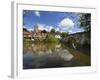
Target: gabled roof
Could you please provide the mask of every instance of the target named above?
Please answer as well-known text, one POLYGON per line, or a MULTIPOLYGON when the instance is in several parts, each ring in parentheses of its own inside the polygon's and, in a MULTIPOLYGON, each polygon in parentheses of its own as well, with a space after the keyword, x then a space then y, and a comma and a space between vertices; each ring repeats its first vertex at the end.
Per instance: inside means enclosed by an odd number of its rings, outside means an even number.
POLYGON ((23 31, 23 34, 26 35, 32 35, 32 32, 23 31))

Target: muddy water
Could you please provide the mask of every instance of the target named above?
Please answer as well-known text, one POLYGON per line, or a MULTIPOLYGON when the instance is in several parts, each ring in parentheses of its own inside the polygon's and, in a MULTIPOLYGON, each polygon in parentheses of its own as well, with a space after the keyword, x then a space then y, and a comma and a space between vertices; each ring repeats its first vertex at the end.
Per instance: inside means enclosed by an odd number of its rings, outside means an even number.
POLYGON ((41 43, 37 42, 39 43, 25 44, 23 46, 23 68, 26 69, 42 68, 48 68, 63 67, 68 67, 83 66, 90 66, 90 56, 87 55, 77 50, 66 47, 66 45, 64 44, 47 43, 41 43))

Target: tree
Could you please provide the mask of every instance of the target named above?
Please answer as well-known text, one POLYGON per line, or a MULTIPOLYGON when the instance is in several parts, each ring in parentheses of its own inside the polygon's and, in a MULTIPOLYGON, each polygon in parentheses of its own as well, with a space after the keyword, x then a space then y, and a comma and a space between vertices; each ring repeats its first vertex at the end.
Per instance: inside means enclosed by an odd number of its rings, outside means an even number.
POLYGON ((51 29, 50 33, 51 31, 51 33, 55 33, 55 29, 51 29))
POLYGON ((28 31, 26 28, 23 28, 23 31, 29 32, 28 31))
POLYGON ((63 37, 67 37, 68 36, 68 32, 62 32, 61 35, 63 37))
POLYGON ((59 43, 59 40, 57 38, 56 39, 54 35, 50 34, 49 33, 45 40, 45 42, 52 43, 59 43))
POLYGON ((80 27, 84 29, 86 31, 90 31, 91 25, 91 14, 87 13, 88 14, 81 14, 79 19, 80 25, 80 27))
POLYGON ((47 33, 47 31, 45 30, 40 31, 43 33, 47 33))
POLYGON ((61 34, 61 32, 60 31, 56 31, 57 34, 61 34))

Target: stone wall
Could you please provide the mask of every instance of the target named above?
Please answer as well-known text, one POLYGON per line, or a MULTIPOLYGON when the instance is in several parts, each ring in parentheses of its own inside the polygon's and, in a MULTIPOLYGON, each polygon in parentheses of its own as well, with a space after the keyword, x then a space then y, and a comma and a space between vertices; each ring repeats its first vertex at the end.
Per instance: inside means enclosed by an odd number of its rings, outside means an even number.
POLYGON ((77 43, 81 45, 87 44, 91 44, 90 41, 91 43, 90 38, 90 32, 79 32, 81 33, 77 33, 71 34, 68 36, 64 38, 62 38, 62 41, 67 42, 69 42, 67 41, 71 38, 75 39, 76 43, 77 43))

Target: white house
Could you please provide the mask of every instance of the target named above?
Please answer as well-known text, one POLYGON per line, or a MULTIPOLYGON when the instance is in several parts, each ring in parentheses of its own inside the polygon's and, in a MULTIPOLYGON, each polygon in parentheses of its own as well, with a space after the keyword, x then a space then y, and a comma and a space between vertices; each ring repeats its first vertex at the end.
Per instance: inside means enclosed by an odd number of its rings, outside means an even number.
POLYGON ((55 34, 55 38, 61 39, 61 36, 57 34, 56 36, 55 34))

